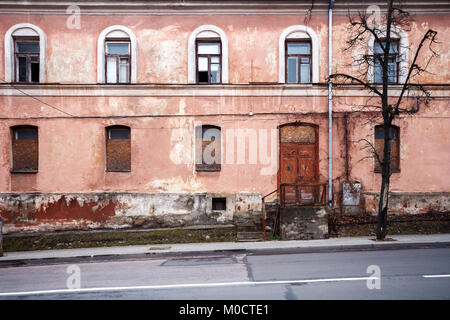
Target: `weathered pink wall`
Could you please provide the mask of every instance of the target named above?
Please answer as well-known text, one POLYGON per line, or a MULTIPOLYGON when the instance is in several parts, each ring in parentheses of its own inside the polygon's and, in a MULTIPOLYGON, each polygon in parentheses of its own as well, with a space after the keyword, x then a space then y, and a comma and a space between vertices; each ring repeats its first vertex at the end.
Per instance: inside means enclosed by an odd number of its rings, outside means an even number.
MULTIPOLYGON (((302 25, 304 21, 293 15, 248 16, 243 17, 234 15, 202 16, 200 22, 198 16, 157 16, 147 17, 125 16, 94 16, 86 15, 81 17, 81 29, 70 29, 66 27, 67 15, 3 15, 0 27, 0 34, 4 35, 9 28, 16 24, 26 22, 36 25, 44 31, 47 37, 47 81, 57 83, 96 83, 97 59, 97 39, 102 30, 113 25, 122 25, 131 29, 137 37, 139 65, 138 83, 187 83, 187 48, 189 36, 197 26, 209 24, 219 27, 226 33, 229 43, 229 83, 268 82, 278 82, 278 40, 283 30, 292 25, 302 25)), ((408 34, 411 45, 410 57, 428 28, 438 31, 438 39, 443 45, 449 41, 449 28, 445 14, 439 20, 433 15, 417 15, 408 34)), ((341 52, 349 35, 347 31, 348 19, 345 15, 335 15, 333 26, 333 58, 334 71, 346 66, 352 56, 341 52)), ((313 15, 308 24, 316 33, 319 39, 319 59, 319 82, 325 82, 327 76, 328 48, 328 22, 327 15, 313 15)), ((425 75, 421 80, 432 83, 449 82, 449 72, 441 72, 449 69, 448 46, 441 45, 437 48, 440 56, 429 68, 430 74, 425 75)), ((422 62, 430 56, 426 52, 419 61, 422 62)), ((0 73, 4 74, 4 62, 0 66, 0 73)), ((3 60, 4 55, 2 46, 0 53, 3 60)))
MULTIPOLYGON (((231 89, 245 94, 232 96, 225 85, 210 86, 224 91, 214 96, 208 96, 208 88, 192 85, 184 86, 187 82, 187 55, 188 39, 192 31, 200 25, 210 24, 220 27, 227 35, 229 43, 229 83, 246 85, 250 82, 278 82, 278 41, 283 30, 292 25, 303 25, 304 19, 294 15, 248 15, 172 16, 168 15, 142 16, 82 16, 81 30, 66 28, 66 15, 1 15, 0 36, 15 24, 26 22, 40 27, 47 35, 47 81, 55 85, 35 85, 34 94, 47 103, 84 118, 72 119, 49 107, 18 92, 0 94, 0 193, 77 193, 102 192, 221 193, 252 192, 264 195, 277 188, 277 172, 263 176, 260 171, 268 166, 260 163, 236 165, 223 164, 220 172, 206 173, 196 172, 193 159, 194 127, 200 123, 220 126, 224 135, 227 129, 265 129, 269 132, 281 124, 300 121, 319 125, 319 168, 321 181, 326 181, 328 173, 328 132, 326 82, 328 63, 328 37, 327 14, 313 15, 308 25, 315 31, 319 39, 319 85, 299 85, 299 95, 285 95, 279 86, 236 86, 231 89), (138 83, 157 83, 150 87, 162 89, 155 97, 145 93, 132 96, 133 85, 116 86, 124 92, 112 95, 106 90, 99 96, 94 93, 96 86, 70 86, 70 84, 95 84, 97 80, 97 40, 101 30, 113 25, 123 25, 134 31, 138 44, 138 83), (39 127, 39 172, 35 174, 10 174, 10 126, 30 123, 39 127), (131 173, 105 172, 105 127, 114 124, 131 126, 131 173), (142 117, 112 119, 106 117, 119 115, 138 116, 142 117), (203 114, 237 114, 241 115, 200 116, 203 114), (195 95, 183 90, 195 89, 195 95), (175 114, 192 115, 174 118, 175 114), (28 117, 41 117, 36 119, 20 119, 28 117)), ((417 15, 411 29, 408 33, 413 53, 416 45, 428 28, 438 31, 440 57, 429 66, 430 73, 421 78, 424 83, 444 85, 431 91, 438 97, 429 108, 412 117, 398 119, 396 123, 400 128, 401 142, 401 172, 392 174, 391 190, 401 192, 450 192, 449 166, 450 152, 450 128, 448 83, 450 78, 448 15, 417 15)), ((349 112, 349 179, 362 182, 364 192, 377 192, 380 184, 380 175, 373 172, 373 159, 364 159, 367 155, 358 139, 373 139, 373 125, 365 124, 364 116, 353 115, 352 104, 367 99, 366 93, 358 88, 335 90, 333 137, 333 177, 336 195, 340 190, 340 184, 345 178, 345 149, 343 112, 349 112)), ((343 15, 335 15, 333 30, 333 71, 352 71, 345 65, 352 56, 341 52, 347 36, 348 19, 343 15)), ((0 75, 4 75, 4 47, 0 46, 0 75)), ((2 85, 0 91, 5 93, 9 86, 2 85)), ((428 53, 418 61, 425 62, 428 53)))

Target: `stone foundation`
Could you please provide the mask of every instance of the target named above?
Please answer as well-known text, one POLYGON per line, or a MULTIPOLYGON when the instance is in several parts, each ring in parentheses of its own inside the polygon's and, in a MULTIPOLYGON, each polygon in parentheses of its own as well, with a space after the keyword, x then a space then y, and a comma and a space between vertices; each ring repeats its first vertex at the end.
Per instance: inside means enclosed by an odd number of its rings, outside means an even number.
POLYGON ((110 228, 114 229, 139 227, 146 228, 158 228, 203 225, 242 224, 261 220, 261 195, 252 193, 219 194, 157 193, 142 194, 138 193, 100 193, 78 194, 0 194, 0 218, 3 222, 3 233, 52 231, 65 230, 80 230, 110 228), (213 210, 212 203, 213 198, 225 198, 225 207, 220 210, 213 210))
POLYGON ((298 240, 321 239, 328 238, 328 213, 326 207, 290 207, 286 208, 282 208, 280 214, 281 235, 283 240, 298 240))
MULTIPOLYGON (((417 193, 395 192, 391 192, 389 198, 389 213, 394 214, 419 214, 433 212, 450 212, 450 193, 446 192, 438 193, 417 193)), ((363 211, 370 214, 376 215, 378 212, 379 194, 374 192, 367 192, 362 193, 363 201, 363 211)))

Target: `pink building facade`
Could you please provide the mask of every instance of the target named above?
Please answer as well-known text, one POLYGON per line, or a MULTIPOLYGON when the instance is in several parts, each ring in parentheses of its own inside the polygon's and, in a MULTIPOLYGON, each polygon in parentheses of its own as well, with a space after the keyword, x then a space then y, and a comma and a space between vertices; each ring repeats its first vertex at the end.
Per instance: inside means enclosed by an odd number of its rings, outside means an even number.
MULTIPOLYGON (((321 185, 300 190, 300 198, 343 208, 343 182, 358 183, 361 187, 357 210, 375 214, 381 177, 362 139, 376 143, 377 118, 371 122, 372 113, 355 111, 354 104, 363 104, 371 97, 361 86, 350 85, 332 90, 331 137, 329 141, 328 44, 330 30, 332 34, 332 72, 343 71, 351 56, 342 52, 348 33, 347 8, 365 11, 367 5, 359 1, 335 1, 329 28, 329 1, 317 1, 312 9, 310 2, 221 1, 145 2, 93 1, 77 7, 63 1, 58 5, 31 0, 23 4, 6 1, 0 5, 0 34, 4 40, 0 48, 2 82, 0 86, 0 215, 4 233, 97 228, 154 227, 217 224, 237 224, 260 219, 262 197, 279 188, 280 183, 299 182, 321 185), (311 200, 317 189, 321 199, 311 200), (329 198, 330 170, 332 186, 329 198)), ((398 162, 391 179, 391 211, 400 213, 449 212, 450 179, 449 36, 450 9, 447 1, 409 1, 405 9, 415 16, 410 29, 396 33, 400 43, 406 43, 411 47, 407 63, 427 29, 438 31, 439 57, 428 66, 430 73, 417 80, 427 85, 434 98, 429 107, 412 116, 400 116, 397 121, 398 162)), ((391 95, 398 95, 401 84, 391 84, 391 95)), ((279 192, 264 200, 269 202, 281 197, 279 192)), ((420 61, 425 62, 429 54, 425 49, 420 61)))

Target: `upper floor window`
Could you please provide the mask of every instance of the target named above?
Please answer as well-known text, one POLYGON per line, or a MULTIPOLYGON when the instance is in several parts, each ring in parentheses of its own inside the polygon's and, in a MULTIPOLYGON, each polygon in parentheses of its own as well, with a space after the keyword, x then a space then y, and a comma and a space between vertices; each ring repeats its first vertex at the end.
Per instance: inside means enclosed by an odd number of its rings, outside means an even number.
POLYGON ((97 81, 100 83, 137 83, 137 42, 134 33, 127 27, 117 25, 109 27, 102 31, 98 39, 97 50, 97 57, 98 61, 97 70, 97 81))
POLYGON ((218 27, 210 25, 203 25, 194 30, 190 36, 188 42, 188 83, 228 83, 228 41, 225 33, 218 27))
MULTIPOLYGON (((395 26, 391 26, 390 43, 388 62, 388 83, 403 83, 406 79, 409 65, 408 50, 409 42, 407 33, 401 29, 395 26)), ((377 32, 377 37, 379 40, 377 41, 374 35, 371 35, 368 45, 368 56, 373 58, 368 67, 368 81, 375 83, 382 83, 383 79, 382 64, 382 59, 384 59, 384 49, 387 42, 386 37, 386 26, 378 28, 381 30, 377 32)))
POLYGON ((279 83, 315 83, 319 82, 319 67, 318 63, 319 55, 319 46, 317 36, 313 29, 305 26, 295 25, 285 29, 282 33, 279 40, 279 83))
MULTIPOLYGON (((389 55, 388 60, 388 83, 398 83, 399 58, 398 53, 399 43, 398 38, 390 41, 389 55)), ((374 63, 374 83, 383 83, 383 71, 382 62, 384 59, 384 53, 383 48, 385 48, 387 41, 383 39, 380 44, 377 40, 374 45, 374 53, 373 57, 374 63)))
POLYGON ((311 42, 307 40, 300 41, 298 40, 286 40, 286 77, 288 83, 311 83, 311 42))
POLYGON ((39 39, 23 39, 19 38, 15 40, 15 82, 39 82, 39 39))
POLYGON ((38 169, 38 128, 34 126, 16 126, 11 128, 11 144, 12 158, 11 171, 16 172, 36 172, 38 169))
POLYGON ((106 83, 130 83, 130 45, 129 41, 105 41, 106 67, 106 83))
POLYGON ((46 40, 45 35, 41 29, 33 25, 26 23, 13 26, 9 29, 5 35, 5 82, 35 83, 45 82, 45 70, 46 40))
POLYGON ((197 65, 197 83, 221 83, 221 44, 220 39, 197 39, 196 43, 197 65))

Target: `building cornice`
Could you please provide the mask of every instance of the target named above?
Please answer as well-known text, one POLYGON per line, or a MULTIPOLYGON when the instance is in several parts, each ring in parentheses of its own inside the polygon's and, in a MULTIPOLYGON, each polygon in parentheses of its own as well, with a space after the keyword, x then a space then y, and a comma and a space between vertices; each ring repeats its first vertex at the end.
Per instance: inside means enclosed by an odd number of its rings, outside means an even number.
MULTIPOLYGON (((81 15, 201 15, 205 14, 224 15, 242 14, 249 15, 272 15, 276 14, 299 15, 305 15, 309 12, 316 14, 328 14, 329 0, 302 1, 282 0, 278 1, 248 0, 234 1, 184 0, 148 1, 137 0, 125 1, 108 0, 78 1, 62 1, 40 0, 16 1, 0 1, 0 14, 47 14, 66 15, 68 7, 75 5, 79 7, 81 15)), ((450 14, 450 7, 446 0, 436 0, 426 1, 410 0, 403 1, 401 7, 413 14, 424 14, 428 13, 439 14, 450 14)), ((356 11, 366 10, 369 5, 376 5, 383 9, 386 1, 337 0, 333 8, 335 14, 345 14, 356 11)))
MULTIPOLYGON (((328 88, 326 83, 321 84, 294 85, 284 84, 234 84, 208 85, 186 84, 137 84, 115 85, 93 84, 20 84, 0 84, 0 96, 23 96, 27 95, 35 97, 243 97, 247 96, 260 97, 328 97, 328 88)), ((359 85, 341 85, 333 89, 333 95, 336 97, 363 97, 374 96, 359 85)), ((425 85, 425 88, 431 92, 433 97, 440 98, 449 98, 450 85, 439 85, 425 85)), ((402 87, 399 85, 391 85, 389 91, 390 96, 394 96, 399 95, 402 87)))

